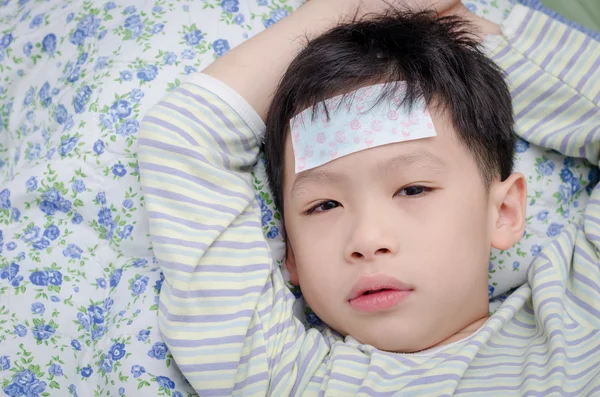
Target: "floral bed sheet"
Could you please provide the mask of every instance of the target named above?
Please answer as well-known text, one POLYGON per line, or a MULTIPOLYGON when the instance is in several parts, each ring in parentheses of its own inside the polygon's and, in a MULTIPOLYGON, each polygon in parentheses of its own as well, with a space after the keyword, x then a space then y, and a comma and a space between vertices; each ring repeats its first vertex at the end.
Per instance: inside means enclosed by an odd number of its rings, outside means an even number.
MULTIPOLYGON (((146 211, 140 185, 136 146, 137 133, 143 114, 167 92, 248 37, 273 24, 297 7, 302 0, 135 0, 103 1, 61 0, 0 0, 0 394, 11 396, 112 396, 167 395, 177 397, 196 395, 180 373, 158 331, 156 316, 163 277, 153 255, 146 219, 155 215, 146 211)), ((573 180, 567 200, 572 208, 586 185, 588 167, 548 156, 542 158, 536 168, 542 180, 552 174, 573 180)), ((257 195, 262 206, 265 234, 281 252, 279 222, 264 183, 264 172, 260 163, 256 172, 257 195)), ((512 1, 479 1, 466 1, 470 9, 497 22, 509 12, 512 1)), ((535 215, 548 224, 547 212, 535 215)))

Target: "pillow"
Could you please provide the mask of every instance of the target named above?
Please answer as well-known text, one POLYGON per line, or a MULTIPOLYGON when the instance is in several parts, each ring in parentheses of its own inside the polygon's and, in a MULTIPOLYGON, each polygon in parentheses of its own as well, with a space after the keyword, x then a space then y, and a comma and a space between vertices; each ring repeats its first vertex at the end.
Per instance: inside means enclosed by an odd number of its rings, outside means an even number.
MULTIPOLYGON (((591 192, 591 188, 598 180, 598 170, 585 160, 566 157, 557 152, 545 149, 518 139, 515 150, 515 171, 525 175, 528 189, 526 228, 523 238, 510 249, 502 251, 492 250, 489 263, 489 286, 490 310, 494 311, 512 290, 526 282, 528 268, 533 259, 561 230, 565 225, 580 221, 591 192)), ((253 174, 257 200, 261 206, 263 231, 272 250, 274 259, 281 268, 284 278, 289 282, 289 275, 284 265, 285 246, 281 234, 281 217, 274 205, 266 177, 264 159, 257 164, 253 174)), ((490 2, 482 1, 463 1, 472 12, 498 23, 509 13, 515 0, 501 0, 490 2)), ((296 316, 311 326, 321 325, 320 321, 300 298, 296 308, 296 316)), ((301 290, 287 282, 291 290, 297 297, 301 297, 301 290)))

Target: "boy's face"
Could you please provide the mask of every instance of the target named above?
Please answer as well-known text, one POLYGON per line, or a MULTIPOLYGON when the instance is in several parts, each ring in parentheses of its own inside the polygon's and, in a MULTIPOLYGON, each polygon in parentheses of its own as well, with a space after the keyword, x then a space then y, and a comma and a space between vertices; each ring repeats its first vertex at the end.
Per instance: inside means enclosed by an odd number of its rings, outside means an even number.
POLYGON ((299 283, 307 303, 323 321, 343 335, 351 335, 362 343, 372 345, 382 350, 400 352, 415 352, 434 346, 488 314, 488 264, 491 246, 506 250, 523 235, 524 212, 526 192, 522 176, 515 174, 503 182, 495 181, 487 192, 474 158, 461 143, 446 116, 432 111, 431 115, 437 133, 436 137, 391 144, 357 152, 296 175, 291 140, 287 138, 285 157, 284 209, 288 246, 287 266, 295 283, 299 283), (383 288, 381 292, 362 293, 365 288, 383 288))

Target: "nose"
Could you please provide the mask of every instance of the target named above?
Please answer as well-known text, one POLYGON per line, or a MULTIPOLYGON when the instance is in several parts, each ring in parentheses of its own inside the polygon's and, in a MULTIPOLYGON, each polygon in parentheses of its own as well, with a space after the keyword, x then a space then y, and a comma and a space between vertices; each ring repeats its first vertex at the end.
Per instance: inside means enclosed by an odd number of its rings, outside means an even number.
POLYGON ((384 214, 377 214, 378 211, 370 211, 357 218, 347 242, 345 257, 348 262, 364 261, 369 262, 383 257, 396 255, 399 248, 398 238, 393 226, 389 217, 384 214))

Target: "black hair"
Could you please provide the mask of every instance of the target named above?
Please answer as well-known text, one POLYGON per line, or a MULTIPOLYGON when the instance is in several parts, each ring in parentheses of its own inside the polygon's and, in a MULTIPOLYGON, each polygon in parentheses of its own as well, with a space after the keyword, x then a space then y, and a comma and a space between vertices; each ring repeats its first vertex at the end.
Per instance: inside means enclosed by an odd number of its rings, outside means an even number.
POLYGON ((283 215, 283 200, 284 150, 291 118, 303 110, 327 99, 369 84, 388 83, 381 97, 397 94, 396 82, 402 81, 406 85, 402 106, 410 107, 418 100, 423 99, 427 105, 441 108, 448 114, 460 141, 473 155, 487 189, 495 178, 505 179, 512 173, 515 141, 511 97, 501 69, 483 53, 469 23, 456 16, 439 17, 434 11, 411 12, 391 8, 386 15, 369 18, 341 25, 310 41, 291 63, 278 85, 267 115, 267 128, 264 146, 267 175, 276 206, 283 215))

